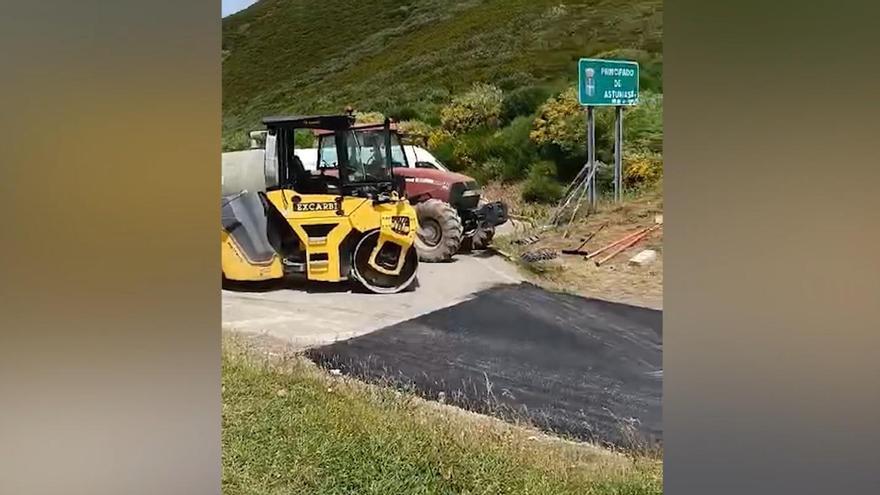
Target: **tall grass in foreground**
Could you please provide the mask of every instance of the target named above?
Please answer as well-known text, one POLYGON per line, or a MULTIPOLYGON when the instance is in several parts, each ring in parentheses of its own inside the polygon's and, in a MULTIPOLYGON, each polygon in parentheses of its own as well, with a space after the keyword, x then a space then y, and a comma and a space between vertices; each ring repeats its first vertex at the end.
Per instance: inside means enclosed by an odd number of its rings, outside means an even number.
POLYGON ((240 345, 227 342, 223 354, 222 380, 223 412, 223 489, 226 494, 322 493, 329 494, 412 494, 416 493, 497 494, 662 494, 662 468, 657 460, 630 458, 589 445, 556 440, 532 431, 452 408, 422 401, 408 394, 326 374, 300 356, 270 361, 247 354, 240 345))

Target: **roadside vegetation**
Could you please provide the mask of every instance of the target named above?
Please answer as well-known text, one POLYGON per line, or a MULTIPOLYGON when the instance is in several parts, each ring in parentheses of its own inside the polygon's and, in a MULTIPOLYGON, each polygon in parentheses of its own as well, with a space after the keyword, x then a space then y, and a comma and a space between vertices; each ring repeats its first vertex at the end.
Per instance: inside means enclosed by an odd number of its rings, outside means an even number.
MULTIPOLYGON (((494 182, 503 185, 520 184, 521 199, 529 203, 552 204, 561 198, 565 185, 576 175, 586 160, 585 113, 578 103, 575 85, 569 85, 557 93, 547 86, 528 86, 507 92, 491 84, 475 83, 466 91, 452 97, 448 104, 439 107, 439 124, 434 125, 425 120, 410 119, 401 121, 401 128, 410 135, 410 141, 427 146, 438 158, 453 170, 462 172, 485 184, 494 182)), ((624 186, 631 191, 656 190, 663 177, 663 159, 662 94, 645 91, 641 96, 639 105, 625 110, 624 186)), ((598 108, 596 112, 596 153, 600 168, 596 178, 601 191, 610 191, 612 180, 614 110, 610 108, 598 108)), ((388 115, 369 109, 358 113, 359 123, 380 122, 388 115)), ((232 143, 230 148, 243 147, 244 143, 232 143)), ((313 143, 302 141, 297 145, 308 146, 313 143)))
POLYGON ((662 494, 662 464, 657 458, 618 454, 598 447, 556 439, 526 428, 430 402, 405 393, 327 374, 299 355, 265 357, 240 339, 226 338, 224 344, 222 367, 223 429, 222 485, 225 494, 252 494, 303 493, 326 494, 452 493, 459 494, 545 493, 562 494, 662 494))

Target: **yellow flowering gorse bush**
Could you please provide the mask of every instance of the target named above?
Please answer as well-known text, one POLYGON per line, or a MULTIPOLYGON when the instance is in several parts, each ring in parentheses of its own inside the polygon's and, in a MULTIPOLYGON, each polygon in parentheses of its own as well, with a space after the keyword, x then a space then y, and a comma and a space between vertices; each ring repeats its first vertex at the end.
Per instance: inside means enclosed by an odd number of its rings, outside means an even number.
POLYGON ((440 116, 441 124, 444 129, 454 134, 466 132, 484 126, 497 128, 502 109, 503 92, 493 85, 482 83, 476 83, 470 91, 453 98, 450 104, 441 109, 440 116))

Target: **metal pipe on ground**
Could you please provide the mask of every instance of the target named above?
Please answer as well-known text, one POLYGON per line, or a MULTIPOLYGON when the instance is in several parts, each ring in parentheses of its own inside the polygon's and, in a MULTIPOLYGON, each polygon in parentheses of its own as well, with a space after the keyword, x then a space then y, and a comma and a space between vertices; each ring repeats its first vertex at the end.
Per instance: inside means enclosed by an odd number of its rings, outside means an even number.
POLYGON ((641 229, 611 243, 593 252, 585 257, 586 260, 592 259, 594 257, 620 244, 632 239, 632 238, 641 234, 648 230, 651 227, 645 227, 641 229))
POLYGON ((595 262, 596 266, 600 266, 604 263, 613 258, 622 252, 636 244, 648 236, 652 232, 658 228, 660 228, 662 224, 657 224, 643 232, 642 234, 621 245, 616 249, 601 259, 595 262))

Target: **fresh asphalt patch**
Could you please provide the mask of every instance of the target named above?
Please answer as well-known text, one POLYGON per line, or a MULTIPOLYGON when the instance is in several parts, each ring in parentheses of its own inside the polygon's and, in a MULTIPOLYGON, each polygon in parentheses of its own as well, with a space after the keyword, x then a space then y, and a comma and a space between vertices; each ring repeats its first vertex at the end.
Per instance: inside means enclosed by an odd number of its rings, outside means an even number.
POLYGON ((577 439, 624 447, 651 447, 662 443, 662 311, 547 291, 531 284, 500 285, 480 292, 471 299, 362 336, 307 351, 310 358, 320 365, 368 381, 406 388, 422 396, 510 420, 525 421, 541 429, 577 439))

